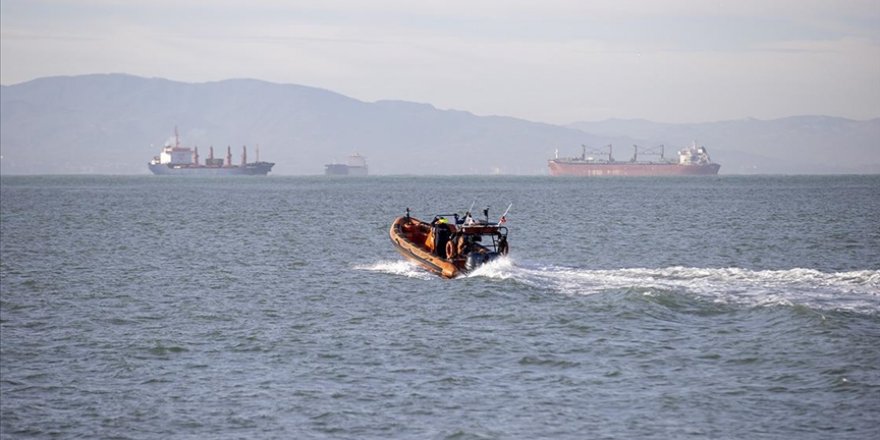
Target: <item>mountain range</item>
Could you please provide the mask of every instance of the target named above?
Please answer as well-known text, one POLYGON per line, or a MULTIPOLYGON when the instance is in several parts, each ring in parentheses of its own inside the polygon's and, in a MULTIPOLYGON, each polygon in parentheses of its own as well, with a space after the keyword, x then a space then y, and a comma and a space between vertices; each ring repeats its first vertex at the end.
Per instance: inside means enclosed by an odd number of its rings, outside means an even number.
POLYGON ((480 116, 464 111, 438 109, 429 104, 400 101, 365 102, 323 89, 249 79, 235 79, 204 83, 189 83, 119 74, 99 74, 42 78, 0 88, 0 170, 1 174, 147 174, 147 165, 178 128, 183 146, 198 146, 202 159, 212 145, 217 156, 225 156, 225 148, 231 145, 236 162, 243 145, 247 145, 250 161, 259 145, 261 160, 276 162, 272 175, 322 174, 325 164, 344 161, 349 154, 358 153, 367 158, 371 174, 429 175, 458 174, 547 174, 547 160, 558 152, 561 157, 579 155, 583 144, 595 149, 612 143, 618 161, 630 156, 633 143, 645 148, 663 144, 669 158, 676 149, 696 141, 708 149, 714 161, 722 163, 721 174, 787 174, 880 173, 880 118, 862 121, 824 116, 799 116, 773 120, 750 119, 692 124, 668 124, 639 120, 609 120, 598 122, 578 122, 561 126, 502 116, 480 116))

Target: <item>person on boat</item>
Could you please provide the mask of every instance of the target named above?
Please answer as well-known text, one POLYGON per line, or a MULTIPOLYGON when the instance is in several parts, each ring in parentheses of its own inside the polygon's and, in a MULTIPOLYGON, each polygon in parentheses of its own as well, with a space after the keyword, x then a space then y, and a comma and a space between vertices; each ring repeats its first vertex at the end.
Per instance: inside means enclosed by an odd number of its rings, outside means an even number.
POLYGON ((475 222, 471 215, 470 211, 467 211, 462 219, 458 219, 456 220, 456 224, 462 224, 466 226, 468 226, 474 224, 475 222))
POLYGON ((443 216, 435 216, 431 223, 431 231, 428 236, 426 246, 431 253, 442 258, 447 258, 445 245, 450 239, 451 232, 448 226, 448 220, 443 216))
POLYGON ((464 213, 464 217, 460 218, 459 219, 458 214, 455 214, 455 224, 458 225, 463 225, 467 226, 471 225, 475 223, 470 211, 464 213))

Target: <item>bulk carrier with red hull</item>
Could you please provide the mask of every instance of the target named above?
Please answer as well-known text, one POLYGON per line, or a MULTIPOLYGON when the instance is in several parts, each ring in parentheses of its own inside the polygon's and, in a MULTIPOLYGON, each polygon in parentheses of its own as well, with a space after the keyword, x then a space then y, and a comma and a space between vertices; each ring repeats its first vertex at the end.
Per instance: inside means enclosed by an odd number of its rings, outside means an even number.
MULTIPOLYGON (((694 175, 717 175, 721 166, 711 161, 705 147, 693 145, 678 151, 678 162, 665 160, 662 145, 658 147, 660 151, 658 161, 639 161, 638 146, 634 146, 635 151, 632 158, 628 161, 617 161, 613 158, 611 145, 608 145, 607 158, 589 155, 584 145, 581 157, 564 158, 557 157, 548 161, 549 170, 551 176, 671 176, 694 175)), ((644 151, 641 155, 656 155, 657 151, 644 151)), ((603 156, 606 152, 597 152, 603 156)))
POLYGON ((227 147, 226 159, 214 158, 213 146, 209 148, 209 155, 204 164, 200 164, 198 151, 198 147, 190 148, 181 146, 177 130, 175 126, 174 141, 166 143, 159 156, 154 157, 147 165, 153 174, 160 175, 205 176, 250 175, 268 175, 275 163, 259 161, 259 146, 256 152, 257 158, 256 162, 247 163, 247 148, 243 147, 241 165, 233 165, 231 147, 227 147))

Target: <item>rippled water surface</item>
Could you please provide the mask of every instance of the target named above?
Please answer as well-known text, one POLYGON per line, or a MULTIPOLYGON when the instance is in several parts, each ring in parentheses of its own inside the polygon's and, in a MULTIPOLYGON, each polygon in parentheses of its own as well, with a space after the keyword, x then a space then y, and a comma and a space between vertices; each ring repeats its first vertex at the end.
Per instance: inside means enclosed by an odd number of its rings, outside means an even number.
POLYGON ((4 177, 0 189, 0 429, 3 438, 248 438, 385 439, 632 438, 867 439, 880 434, 880 176, 556 179, 544 177, 446 178, 377 177, 349 179, 320 178, 4 177), (494 220, 509 204, 510 256, 453 281, 437 278, 401 260, 388 240, 389 223, 409 206, 416 217, 489 206, 494 220))

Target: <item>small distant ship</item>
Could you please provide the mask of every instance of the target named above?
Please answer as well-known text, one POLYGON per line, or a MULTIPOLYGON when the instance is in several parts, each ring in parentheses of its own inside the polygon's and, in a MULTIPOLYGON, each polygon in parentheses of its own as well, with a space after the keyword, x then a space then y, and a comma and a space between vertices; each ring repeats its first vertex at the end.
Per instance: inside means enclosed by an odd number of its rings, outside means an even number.
POLYGON ((198 147, 190 148, 181 146, 177 128, 175 127, 173 143, 167 142, 159 156, 155 156, 148 164, 150 171, 156 175, 212 176, 241 175, 267 175, 275 164, 271 162, 264 162, 259 160, 259 146, 256 150, 257 162, 247 163, 247 146, 243 146, 240 165, 233 165, 231 147, 227 147, 227 152, 225 160, 221 158, 214 158, 213 146, 209 150, 209 155, 204 164, 199 163, 198 147))
MULTIPOLYGON (((669 160, 664 157, 664 145, 659 146, 659 161, 649 161, 639 160, 639 147, 634 144, 634 153, 630 161, 616 161, 612 154, 612 146, 608 144, 607 159, 598 155, 604 156, 606 152, 588 152, 587 147, 582 145, 583 149, 581 157, 565 158, 559 158, 557 153, 555 159, 550 159, 548 165, 551 176, 666 176, 689 175, 718 175, 720 164, 712 162, 705 147, 699 146, 694 141, 693 145, 679 150, 677 161, 669 160)), ((643 151, 642 155, 657 155, 657 149, 643 151)))
POLYGON ((325 175, 336 176, 364 176, 368 175, 368 170, 365 158, 358 153, 349 156, 346 163, 333 163, 325 165, 325 175))

